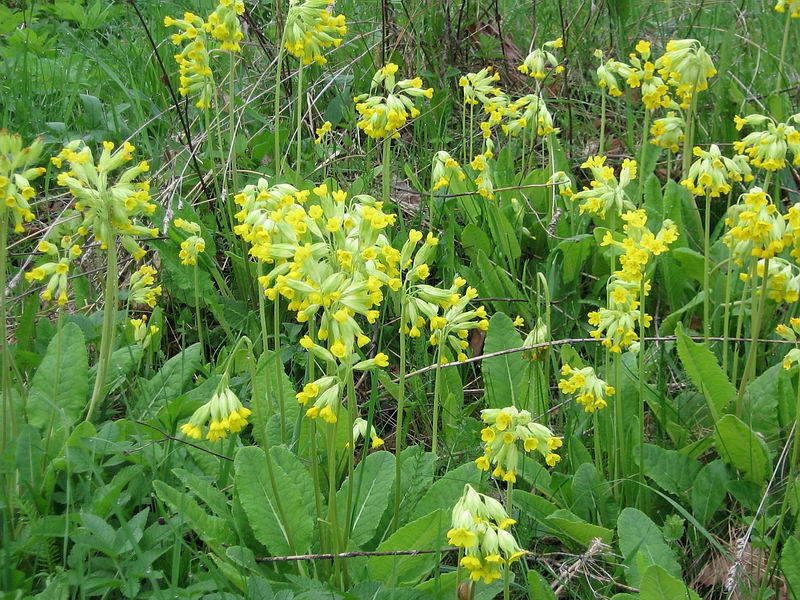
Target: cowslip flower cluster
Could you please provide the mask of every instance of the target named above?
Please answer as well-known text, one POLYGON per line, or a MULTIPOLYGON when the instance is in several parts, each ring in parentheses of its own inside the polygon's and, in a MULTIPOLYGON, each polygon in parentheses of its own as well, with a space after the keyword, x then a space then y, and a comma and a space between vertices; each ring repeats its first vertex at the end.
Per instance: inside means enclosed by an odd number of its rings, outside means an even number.
POLYGON ((178 218, 173 221, 173 225, 184 232, 190 234, 185 240, 181 242, 179 256, 182 265, 197 265, 198 255, 205 251, 205 239, 198 235, 202 229, 198 223, 188 221, 178 218))
POLYGON ((490 137, 484 138, 484 148, 483 152, 477 155, 471 160, 470 165, 477 174, 474 179, 479 194, 488 200, 495 199, 493 178, 494 170, 494 166, 491 160, 494 156, 494 144, 490 137))
MULTIPOLYGON (((741 131, 743 127, 762 126, 766 125, 766 129, 751 132, 742 139, 735 141, 733 145, 736 152, 748 156, 753 166, 770 171, 777 171, 787 166, 787 151, 791 151, 793 155, 792 165, 800 166, 800 132, 792 125, 788 123, 780 123, 765 115, 752 114, 744 117, 735 116, 736 129, 741 131)), ((800 124, 800 112, 789 119, 800 124)))
POLYGON ((370 427, 367 421, 359 417, 354 420, 352 436, 352 443, 356 444, 360 438, 366 439, 369 435, 371 442, 371 448, 374 449, 384 445, 384 440, 378 436, 374 426, 370 427))
POLYGON ((1 226, 5 227, 9 214, 13 220, 15 233, 24 233, 24 223, 34 220, 34 214, 31 209, 30 202, 35 196, 35 190, 30 183, 45 173, 46 168, 33 166, 40 158, 44 143, 43 138, 36 138, 28 147, 23 147, 21 135, 11 134, 4 130, 0 130, 0 212, 1 226))
POLYGON ((777 207, 761 187, 756 187, 741 195, 739 202, 730 208, 725 223, 729 229, 723 238, 726 245, 731 248, 733 261, 741 267, 753 257, 758 258, 774 258, 790 245, 794 237, 787 227, 787 219, 780 214, 777 207))
POLYGON ((788 7, 789 11, 789 16, 792 18, 800 18, 800 0, 777 0, 777 1, 774 7, 774 10, 780 13, 786 13, 788 7))
POLYGON ((560 456, 553 452, 563 445, 562 440, 554 435, 550 429, 543 425, 533 422, 530 412, 526 410, 518 410, 514 405, 501 409, 485 409, 481 411, 481 420, 488 425, 481 431, 484 453, 474 461, 478 468, 484 471, 492 470, 492 475, 496 478, 509 483, 515 483, 520 459, 520 453, 538 452, 544 459, 547 465, 553 467, 560 461, 560 456))
POLYGON ((708 195, 715 197, 729 193, 732 188, 731 182, 747 181, 752 180, 753 176, 744 170, 741 164, 732 159, 722 156, 720 149, 716 144, 712 144, 707 152, 699 147, 694 147, 693 154, 697 158, 691 165, 686 179, 680 182, 694 194, 699 196, 708 195))
POLYGON ((239 16, 243 14, 245 9, 244 4, 241 0, 219 0, 219 3, 215 9, 208 17, 205 29, 210 32, 213 38, 220 43, 219 49, 223 51, 236 52, 242 51, 239 43, 243 38, 243 33, 240 27, 239 20, 239 16))
POLYGON ((81 140, 74 140, 50 160, 57 168, 62 168, 65 161, 70 169, 60 172, 57 178, 58 183, 68 188, 76 200, 74 208, 83 215, 76 232, 83 236, 92 234, 104 250, 118 238, 123 247, 134 259, 139 260, 146 254, 135 238, 141 236, 156 236, 159 229, 146 227, 138 222, 139 217, 153 214, 156 207, 151 201, 149 181, 134 181, 149 170, 149 163, 143 161, 126 168, 114 180, 111 175, 133 160, 134 146, 127 141, 117 149, 112 142, 102 142, 103 150, 96 162, 90 148, 81 140))
POLYGON ((203 431, 207 425, 206 439, 212 442, 227 437, 229 433, 237 433, 247 426, 247 419, 252 411, 244 406, 236 395, 229 387, 227 373, 223 378, 209 401, 204 404, 195 411, 187 423, 181 425, 180 430, 188 437, 200 440, 203 436, 203 431))
POLYGON ((416 99, 422 97, 430 99, 433 94, 433 88, 423 89, 423 82, 421 78, 403 79, 398 81, 395 76, 399 67, 393 63, 388 63, 377 71, 373 77, 369 93, 359 95, 354 98, 355 106, 360 118, 357 125, 364 133, 373 138, 399 137, 398 130, 406 124, 409 118, 416 118, 421 112, 416 106, 416 99), (380 87, 386 92, 385 96, 375 94, 380 87))
POLYGON ((306 65, 315 62, 320 65, 324 65, 328 61, 323 54, 324 50, 330 47, 337 47, 341 44, 342 38, 347 33, 346 18, 343 14, 335 15, 329 12, 330 0, 290 0, 290 6, 283 35, 284 39, 284 45, 288 52, 306 65))
POLYGON ((696 93, 708 89, 708 79, 714 76, 717 72, 709 55, 700 42, 694 39, 683 39, 679 40, 670 40, 667 44, 664 54, 655 61, 655 66, 663 80, 675 89, 675 93, 681 98, 681 108, 689 108, 696 93))
POLYGON ((628 158, 624 160, 617 179, 613 168, 606 164, 606 156, 594 156, 586 160, 580 167, 591 169, 593 178, 589 186, 572 196, 573 201, 582 201, 579 207, 579 213, 589 212, 603 218, 609 210, 619 213, 627 209, 633 209, 634 205, 626 193, 625 189, 630 182, 636 179, 637 173, 637 162, 628 158))
POLYGON ((519 71, 537 80, 545 79, 550 71, 560 75, 564 70, 564 68, 549 49, 563 48, 563 39, 559 37, 557 39, 545 42, 542 47, 534 50, 526 57, 522 64, 517 67, 519 71))
MULTIPOLYGON (((534 326, 528 334, 523 342, 523 346, 536 346, 548 342, 550 338, 550 334, 546 322, 539 318, 534 326)), ((523 357, 533 361, 541 361, 546 357, 548 348, 546 345, 523 353, 523 357)), ((518 316, 514 321, 514 326, 524 326, 524 320, 518 316)))
MULTIPOLYGON (((780 324, 776 326, 776 332, 785 340, 796 342, 800 333, 800 318, 796 317, 791 317, 788 327, 786 324, 780 324)), ((800 348, 795 348, 788 351, 782 362, 783 369, 790 370, 794 364, 800 363, 800 348)))
POLYGON ((446 151, 438 151, 434 156, 432 163, 432 191, 436 192, 444 187, 449 186, 454 176, 458 181, 464 181, 466 176, 459 163, 446 151))
POLYGON ((559 130, 555 128, 552 115, 548 109, 544 100, 540 95, 530 94, 522 97, 508 105, 502 112, 506 120, 501 126, 502 131, 507 135, 514 137, 525 131, 534 130, 538 136, 544 136, 553 133, 558 133, 559 130))
POLYGON ((588 313, 589 323, 595 327, 589 334, 596 339, 602 339, 603 346, 616 353, 621 353, 623 348, 629 347, 638 340, 637 328, 641 316, 645 327, 649 326, 652 320, 651 316, 641 313, 639 295, 643 287, 645 296, 649 292, 650 286, 648 281, 644 280, 646 268, 652 256, 657 256, 667 251, 669 246, 678 238, 677 228, 671 220, 665 220, 658 232, 654 234, 647 226, 647 216, 643 209, 625 212, 622 216, 624 223, 623 230, 625 236, 622 242, 617 241, 612 233, 608 231, 601 242, 601 246, 615 246, 623 251, 620 261, 620 268, 612 274, 607 285, 609 305, 588 313))
POLYGON ((156 306, 157 299, 162 293, 162 287, 156 284, 155 276, 157 275, 157 270, 149 265, 142 265, 139 269, 132 274, 130 279, 128 291, 128 302, 135 304, 145 304, 152 308, 156 306))
POLYGON ((619 86, 618 81, 615 74, 623 64, 612 58, 605 60, 604 53, 599 49, 594 50, 594 56, 600 61, 600 65, 596 68, 596 73, 598 81, 598 86, 609 93, 612 97, 618 97, 622 95, 622 91, 619 86))
POLYGON ((172 43, 177 46, 189 42, 173 57, 179 67, 180 84, 179 93, 184 97, 192 93, 199 93, 195 106, 201 109, 207 109, 211 107, 216 85, 210 64, 213 45, 209 37, 218 42, 218 50, 238 53, 241 49, 239 43, 243 36, 239 23, 238 16, 244 13, 244 3, 239 0, 220 0, 219 4, 206 20, 191 12, 185 12, 180 20, 165 15, 164 27, 177 27, 180 31, 171 36, 172 43))
POLYGON ((315 144, 321 144, 327 136, 331 133, 332 129, 332 123, 329 121, 325 121, 321 127, 314 129, 317 136, 314 141, 315 144))
POLYGON ((28 282, 39 281, 49 278, 48 282, 40 295, 43 301, 50 301, 56 298, 58 306, 64 306, 68 300, 68 284, 67 277, 73 260, 82 254, 80 246, 72 243, 72 236, 64 236, 61 241, 61 247, 46 240, 41 241, 37 247, 37 251, 46 255, 53 260, 40 265, 25 273, 24 277, 28 282))
POLYGON ((637 53, 629 54, 630 65, 616 60, 610 68, 623 77, 630 88, 641 88, 642 101, 646 108, 652 110, 659 108, 668 108, 672 102, 668 92, 669 88, 662 78, 655 74, 656 67, 654 63, 650 61, 651 51, 650 43, 644 40, 640 40, 635 47, 637 53))
POLYGON ((589 366, 578 369, 573 368, 568 364, 564 364, 561 369, 561 375, 565 377, 558 382, 559 389, 566 394, 574 394, 577 402, 584 407, 585 412, 591 413, 604 408, 608 405, 607 399, 615 394, 615 389, 597 376, 593 367, 589 366))
POLYGON ((144 349, 148 348, 152 340, 153 336, 157 334, 160 330, 156 325, 148 325, 147 322, 148 318, 147 314, 143 314, 137 318, 131 318, 129 322, 133 330, 134 341, 142 346, 144 349))
POLYGON ((502 577, 503 570, 525 554, 514 537, 507 529, 516 523, 497 500, 477 492, 468 483, 461 498, 456 503, 452 511, 451 528, 448 532, 448 543, 464 549, 464 554, 459 564, 469 570, 471 579, 476 582, 482 579, 486 584, 502 577))
POLYGON ((474 105, 481 104, 484 106, 491 106, 500 98, 504 96, 502 90, 493 84, 501 79, 499 73, 495 71, 492 66, 488 66, 475 73, 468 73, 460 77, 458 85, 462 88, 465 104, 474 105))
POLYGON ((686 124, 684 119, 673 111, 669 111, 665 117, 659 118, 654 120, 650 130, 652 136, 651 143, 657 146, 668 149, 673 152, 678 152, 685 139, 685 130, 686 124))
MULTIPOLYGON (((778 303, 792 304, 800 300, 800 272, 792 263, 780 257, 769 259, 760 259, 756 265, 756 276, 762 280, 766 277, 766 289, 768 298, 778 303)), ((750 276, 746 273, 740 273, 741 281, 747 281, 750 276)), ((761 283, 753 283, 757 286, 756 293, 761 295, 761 283)))

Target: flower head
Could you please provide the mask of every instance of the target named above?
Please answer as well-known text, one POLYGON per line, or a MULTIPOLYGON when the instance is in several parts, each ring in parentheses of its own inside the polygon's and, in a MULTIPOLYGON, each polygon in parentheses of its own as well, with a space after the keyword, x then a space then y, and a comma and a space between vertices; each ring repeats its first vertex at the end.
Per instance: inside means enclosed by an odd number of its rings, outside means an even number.
POLYGON ((290 0, 290 6, 284 31, 284 44, 289 53, 306 64, 315 63, 322 65, 328 61, 323 54, 324 50, 332 46, 337 47, 341 44, 342 38, 347 32, 346 20, 344 15, 335 15, 329 12, 330 1, 326 0, 290 0))
POLYGON ((251 415, 251 410, 243 406, 238 398, 228 385, 227 375, 225 376, 209 401, 204 404, 195 411, 188 421, 179 428, 188 437, 196 439, 202 439, 204 427, 209 426, 205 438, 212 442, 226 437, 230 433, 237 433, 247 426, 247 417, 251 415))
POLYGON ((615 394, 615 389, 597 376, 593 368, 589 366, 576 370, 566 363, 561 367, 561 373, 564 378, 559 381, 559 389, 566 394, 574 394, 577 402, 584 407, 585 412, 594 412, 607 406, 607 399, 615 394))
POLYGON ((36 138, 30 146, 23 147, 21 136, 0 129, 0 215, 9 215, 14 225, 14 231, 18 233, 24 232, 24 223, 34 220, 34 214, 31 209, 30 202, 35 196, 35 190, 30 183, 45 173, 46 169, 34 166, 40 158, 44 143, 42 138, 36 138))

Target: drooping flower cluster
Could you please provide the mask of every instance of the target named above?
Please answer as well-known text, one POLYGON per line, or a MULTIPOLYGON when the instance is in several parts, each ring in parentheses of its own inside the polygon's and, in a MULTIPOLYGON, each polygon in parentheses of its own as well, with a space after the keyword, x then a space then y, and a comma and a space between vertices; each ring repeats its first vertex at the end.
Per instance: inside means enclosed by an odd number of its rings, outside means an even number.
POLYGON ((421 112, 416 106, 416 98, 423 97, 430 99, 433 94, 433 88, 423 89, 423 82, 421 78, 397 80, 395 76, 399 67, 393 63, 388 63, 377 71, 373 77, 369 93, 359 95, 354 98, 356 110, 361 117, 357 125, 364 133, 373 138, 399 137, 398 130, 406 124, 409 118, 416 118, 421 112), (376 94, 381 87, 385 92, 385 96, 376 94))
POLYGON ((564 71, 563 67, 549 49, 563 48, 563 38, 557 38, 557 39, 545 42, 542 47, 534 50, 526 57, 522 64, 517 67, 519 71, 537 80, 545 79, 550 71, 559 74, 564 71))
POLYGON ((504 97, 502 90, 493 84, 500 79, 500 75, 491 66, 487 66, 476 73, 469 73, 459 78, 459 86, 463 88, 464 103, 472 105, 482 104, 484 106, 491 106, 500 98, 504 97))
POLYGON ((598 49, 594 52, 595 57, 600 60, 600 65, 596 68, 596 73, 598 81, 598 86, 609 93, 612 97, 618 97, 622 95, 622 91, 619 86, 616 74, 620 66, 624 66, 622 63, 612 58, 605 61, 604 53, 598 49))
POLYGON ((64 236, 61 241, 60 247, 45 240, 38 243, 37 250, 53 260, 37 266, 24 274, 27 282, 41 281, 48 277, 48 282, 40 295, 44 301, 50 301, 56 298, 58 306, 64 306, 68 300, 68 274, 73 260, 82 254, 81 246, 73 244, 71 236, 64 236))
POLYGON ((589 313, 589 323, 595 327, 589 334, 596 339, 602 339, 603 346, 616 353, 621 353, 622 349, 630 346, 638 339, 637 328, 641 316, 645 327, 649 326, 652 320, 649 314, 640 315, 640 293, 643 286, 645 295, 649 292, 649 282, 644 280, 646 268, 651 256, 657 256, 667 251, 670 244, 677 240, 678 234, 677 227, 669 220, 664 221, 658 233, 654 234, 647 226, 647 216, 643 209, 625 212, 621 217, 625 222, 623 229, 625 236, 622 242, 616 240, 613 234, 608 230, 601 243, 602 246, 613 246, 623 251, 620 261, 620 269, 614 272, 608 281, 609 305, 589 313))
POLYGON ((732 249, 732 257, 737 265, 742 266, 752 258, 774 258, 792 243, 793 236, 786 226, 786 218, 780 214, 776 205, 772 203, 766 192, 759 187, 755 187, 740 197, 740 202, 731 207, 725 222, 729 229, 723 239, 726 245, 732 249))
POLYGON ((449 185, 454 176, 459 182, 465 180, 465 174, 459 163, 446 151, 439 151, 434 156, 432 164, 432 191, 436 192, 440 189, 449 185))
MULTIPOLYGON (((739 131, 745 126, 753 127, 766 125, 766 129, 752 132, 745 136, 742 140, 738 140, 733 143, 734 148, 738 153, 746 155, 754 166, 769 171, 776 171, 787 166, 787 151, 791 150, 793 157, 792 165, 796 166, 800 165, 800 131, 788 123, 779 123, 767 116, 756 114, 752 114, 745 117, 735 116, 736 127, 739 131)), ((789 119, 800 124, 800 112, 789 119)))
POLYGON ((521 133, 530 130, 541 136, 543 136, 560 131, 554 127, 552 115, 548 109, 544 100, 541 96, 534 94, 528 94, 508 104, 502 112, 505 117, 505 122, 500 125, 502 130, 507 136, 516 137, 521 133))
MULTIPOLYGON (((782 324, 777 325, 776 332, 785 340, 796 342, 800 333, 800 318, 796 317, 792 317, 789 322, 789 326, 782 324)), ((800 364, 800 348, 795 348, 788 351, 782 362, 782 366, 787 370, 791 369, 794 364, 800 364)))
POLYGON ((119 149, 111 142, 103 142, 103 150, 96 162, 91 150, 81 139, 70 142, 51 162, 60 169, 66 160, 70 169, 59 173, 57 179, 58 183, 68 188, 77 201, 73 207, 83 215, 76 232, 83 236, 92 234, 104 250, 118 238, 125 250, 138 261, 146 254, 135 238, 142 236, 156 236, 159 230, 141 225, 138 221, 139 217, 153 214, 156 207, 151 201, 149 181, 134 181, 150 169, 146 160, 126 168, 113 180, 112 175, 133 159, 134 146, 126 141, 119 149))
POLYGON ((668 149, 673 152, 678 152, 685 138, 685 130, 686 124, 684 119, 673 111, 669 111, 665 117, 659 118, 654 120, 650 130, 652 136, 651 143, 657 146, 668 149))
POLYGON ((787 7, 789 10, 789 16, 792 18, 800 18, 800 0, 777 0, 777 1, 773 9, 778 12, 783 13, 787 12, 787 7))
POLYGON ((669 88, 661 77, 655 74, 655 64, 649 60, 651 55, 651 48, 649 42, 642 40, 636 44, 637 54, 632 52, 629 56, 630 64, 615 61, 612 67, 619 75, 625 79, 627 85, 631 88, 641 88, 642 101, 646 108, 652 110, 659 108, 668 108, 672 102, 668 92, 669 88))
POLYGON ((590 169, 593 176, 590 186, 571 196, 574 201, 582 201, 579 207, 580 215, 587 211, 603 218, 610 209, 617 213, 635 208, 633 204, 626 193, 625 189, 630 182, 636 179, 637 173, 637 165, 635 160, 625 159, 619 173, 619 179, 615 174, 614 169, 606 164, 606 156, 594 156, 586 160, 580 167, 590 169))
MULTIPOLYGON (((762 281, 766 276, 766 289, 768 298, 779 303, 793 304, 800 299, 800 271, 789 261, 780 257, 775 257, 769 260, 763 259, 759 260, 756 266, 756 275, 762 281)), ((747 281, 750 276, 746 273, 740 273, 741 281, 747 281)), ((761 294, 761 283, 756 282, 756 294, 761 294)))
POLYGON ((464 549, 464 554, 459 564, 469 570, 471 580, 476 581, 482 580, 488 584, 501 577, 504 569, 525 554, 514 537, 507 529, 516 523, 497 500, 477 492, 467 483, 462 496, 452 509, 451 528, 448 532, 448 543, 464 549))
POLYGON ((365 439, 369 436, 371 441, 371 448, 375 449, 384 445, 384 440, 378 436, 374 426, 370 427, 368 422, 361 417, 355 419, 353 426, 353 437, 352 441, 355 445, 361 437, 365 439))
POLYGON ((307 65, 313 62, 322 65, 328 61, 323 54, 324 50, 332 46, 337 47, 341 44, 342 38, 347 32, 346 19, 343 14, 335 15, 328 11, 331 4, 328 0, 290 0, 290 6, 284 32, 284 45, 288 52, 307 65))
POLYGON ((549 428, 533 421, 530 412, 526 410, 518 410, 514 405, 501 409, 485 409, 481 411, 481 420, 488 425, 481 431, 484 453, 474 461, 480 470, 487 471, 492 470, 492 476, 509 483, 515 483, 520 461, 520 453, 538 452, 549 466, 554 467, 560 460, 560 456, 553 452, 563 445, 562 440, 554 435, 549 428))
POLYGON ((207 425, 209 427, 205 438, 212 442, 226 437, 230 433, 237 433, 247 426, 247 417, 251 415, 251 410, 243 406, 240 400, 228 385, 228 378, 226 373, 209 401, 204 404, 195 411, 187 423, 181 425, 180 430, 188 437, 200 440, 203 436, 203 431, 207 425))
POLYGON ((197 265, 198 254, 205 252, 205 242, 204 238, 198 235, 201 230, 199 223, 187 221, 178 217, 173 222, 175 227, 185 232, 190 234, 185 240, 181 242, 179 256, 182 265, 197 265))
POLYGON ((716 144, 712 144, 707 152, 699 147, 694 147, 693 153, 697 158, 691 165, 686 179, 680 182, 694 194, 699 196, 708 195, 715 197, 729 193, 732 188, 732 182, 749 181, 753 179, 752 175, 735 160, 722 156, 720 149, 716 144))
POLYGON ((36 138, 30 146, 23 147, 21 135, 11 134, 4 130, 0 130, 0 216, 2 220, 2 227, 6 225, 9 214, 14 224, 14 232, 19 233, 24 232, 24 223, 33 221, 34 215, 31 209, 30 202, 35 196, 35 190, 30 183, 45 173, 46 169, 34 166, 40 158, 44 143, 42 138, 36 138))
POLYGON ((165 15, 164 27, 177 27, 180 31, 171 36, 172 43, 178 47, 187 42, 180 52, 173 56, 179 67, 180 82, 179 93, 184 97, 192 93, 198 93, 198 99, 195 104, 196 108, 207 109, 211 107, 216 86, 211 64, 211 53, 214 49, 213 44, 209 37, 219 42, 218 48, 222 51, 237 52, 241 50, 239 42, 243 37, 238 18, 244 11, 244 3, 239 0, 220 0, 219 4, 206 20, 192 12, 186 12, 180 20, 165 15))
POLYGON ((670 40, 667 44, 665 53, 655 61, 655 67, 664 81, 675 89, 677 96, 681 98, 681 108, 689 108, 692 100, 696 93, 708 89, 708 79, 714 76, 717 72, 709 55, 700 42, 694 39, 682 39, 680 40, 670 40))
POLYGON ((559 381, 559 389, 566 394, 574 394, 577 402, 584 407, 585 412, 591 413, 606 407, 608 398, 615 394, 615 389, 597 376, 593 367, 589 366, 579 369, 574 369, 568 364, 564 364, 561 369, 561 375, 565 377, 559 381))
POLYGON ((131 275, 128 291, 128 302, 135 304, 145 304, 152 308, 156 306, 158 296, 162 295, 162 287, 156 284, 155 276, 157 275, 157 270, 149 265, 143 265, 131 275))
POLYGON ((148 318, 147 314, 143 314, 139 317, 130 319, 129 322, 133 330, 134 341, 139 344, 145 349, 149 346, 153 338, 160 330, 158 326, 154 325, 147 325, 148 318))

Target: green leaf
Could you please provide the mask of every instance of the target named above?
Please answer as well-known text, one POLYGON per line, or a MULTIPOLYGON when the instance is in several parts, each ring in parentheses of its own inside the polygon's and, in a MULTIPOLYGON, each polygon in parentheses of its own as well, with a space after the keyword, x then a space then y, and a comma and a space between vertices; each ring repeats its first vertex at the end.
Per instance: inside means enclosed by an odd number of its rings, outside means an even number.
POLYGON ((227 497, 221 491, 214 487, 206 480, 193 473, 181 468, 174 468, 173 472, 187 488, 202 500, 217 516, 227 519, 232 519, 227 497))
POLYGON ((44 358, 31 383, 26 409, 29 423, 50 436, 51 429, 67 428, 77 421, 87 406, 88 386, 88 363, 84 337, 79 327, 73 323, 66 323, 52 339, 48 345, 44 358))
POLYGON ((392 495, 395 470, 395 456, 387 451, 379 451, 369 455, 360 462, 353 475, 353 481, 345 480, 337 494, 337 502, 340 524, 345 523, 347 497, 349 485, 354 485, 352 507, 350 540, 360 547, 367 543, 374 537, 383 515, 389 504, 389 500, 392 495))
POLYGON ((715 443, 720 456, 726 461, 745 474, 747 479, 756 483, 763 483, 769 473, 770 461, 765 443, 749 426, 732 414, 727 414, 716 422, 715 443))
POLYGON ((691 505, 693 514, 704 527, 724 503, 729 478, 724 464, 720 461, 716 460, 704 466, 697 475, 691 490, 691 505))
MULTIPOLYGON (((644 473, 664 490, 676 495, 681 495, 691 487, 702 466, 684 454, 677 451, 665 449, 653 444, 645 444, 644 451, 644 473)), ((638 466, 639 454, 637 449, 634 453, 634 459, 638 466)))
MULTIPOLYGON (((483 360, 483 372, 486 389, 486 403, 491 408, 500 408, 510 405, 518 405, 519 386, 525 371, 525 362, 522 357, 521 353, 513 353, 483 360)), ((484 346, 484 353, 490 353, 522 346, 522 339, 516 330, 510 317, 499 311, 491 317, 484 346)))
POLYGON ((681 579, 674 577, 662 567, 656 564, 647 568, 643 577, 641 586, 640 595, 641 600, 700 600, 699 596, 689 588, 681 579))
POLYGON ((466 483, 475 487, 479 487, 482 472, 472 463, 467 463, 447 472, 439 479, 433 483, 417 504, 412 514, 412 518, 417 518, 425 515, 439 508, 451 510, 455 502, 462 496, 466 483))
POLYGON ((256 377, 254 383, 254 395, 256 399, 252 407, 253 413, 253 435, 256 440, 263 444, 267 442, 271 445, 280 443, 280 417, 274 421, 278 427, 270 426, 269 415, 280 415, 282 398, 285 415, 285 423, 288 437, 293 434, 294 426, 300 407, 295 397, 295 391, 290 380, 276 354, 270 351, 265 351, 259 358, 256 369, 256 377))
POLYGON ((800 600, 800 541, 795 537, 790 537, 786 542, 782 551, 780 564, 786 583, 788 590, 789 600, 800 600))
POLYGON ((206 544, 211 546, 232 545, 235 541, 231 524, 223 519, 211 515, 201 508, 193 498, 161 481, 157 480, 153 482, 153 487, 160 499, 174 512, 181 516, 206 544))
POLYGON ((694 298, 676 310, 672 312, 663 319, 659 328, 659 334, 665 336, 672 335, 674 332, 680 320, 685 313, 689 312, 699 305, 703 304, 704 292, 701 290, 694 298))
MULTIPOLYGON (((438 578, 431 578, 424 582, 417 585, 414 589, 426 593, 425 599, 453 599, 457 598, 458 573, 454 571, 440 575, 438 578)), ((474 600, 496 600, 503 590, 503 582, 502 578, 489 584, 479 584, 475 586, 474 600)), ((380 598, 380 600, 391 600, 391 595, 380 598)), ((462 582, 465 574, 461 574, 462 582)), ((512 573, 511 581, 513 582, 514 578, 512 573)))
MULTIPOLYGON (((143 352, 142 346, 138 344, 133 344, 118 349, 112 353, 104 386, 103 395, 107 396, 112 393, 124 383, 129 380, 130 374, 139 363, 143 352)), ((96 376, 97 364, 92 366, 89 372, 91 385, 93 385, 96 376)))
POLYGON ((769 443, 777 442, 781 436, 779 420, 780 414, 779 403, 788 404, 794 404, 794 395, 788 373, 779 362, 765 371, 747 386, 745 399, 743 403, 744 410, 740 418, 769 443))
POLYGON ((258 447, 249 446, 240 448, 236 454, 234 463, 235 475, 235 487, 242 506, 248 517, 256 539, 266 547, 272 555, 278 556, 292 554, 306 553, 311 547, 313 526, 315 518, 313 506, 304 503, 300 492, 293 477, 273 462, 274 488, 270 479, 266 454, 258 447))
POLYGON ((436 457, 434 453, 425 451, 421 446, 415 445, 404 448, 401 454, 402 479, 400 505, 401 522, 406 522, 423 496, 430 488, 433 480, 436 457))
POLYGON ((703 281, 704 263, 704 256, 700 253, 690 248, 676 248, 669 253, 671 257, 678 261, 680 265, 682 273, 698 282, 703 281))
MULTIPOLYGON (((449 526, 449 513, 441 508, 408 524, 400 528, 377 547, 377 552, 417 549, 435 549, 446 546, 445 531, 449 526)), ((425 577, 442 557, 434 554, 407 556, 370 557, 368 563, 368 572, 370 577, 378 581, 395 581, 399 584, 413 584, 425 577)))
POLYGON ((540 600, 556 600, 555 594, 546 581, 535 569, 529 569, 527 574, 528 592, 529 598, 540 600))
POLYGON ((618 516, 619 509, 612 493, 611 488, 593 464, 588 462, 580 465, 572 479, 571 487, 573 502, 571 509, 580 517, 590 522, 598 519, 600 525, 615 523, 618 516))
POLYGON ((201 345, 197 343, 188 347, 168 360, 152 378, 143 382, 141 395, 147 404, 142 407, 147 414, 155 407, 160 407, 163 403, 181 395, 192 380, 201 363, 201 345))
POLYGON ((636 555, 641 555, 646 565, 660 565, 671 575, 681 577, 681 569, 674 553, 666 543, 660 530, 647 515, 636 509, 628 507, 621 512, 617 524, 620 549, 624 557, 624 562, 629 567, 626 573, 626 579, 629 585, 636 587, 640 587, 642 576, 639 570, 639 562, 636 555))
POLYGON ((562 531, 565 535, 583 545, 588 546, 594 538, 601 538, 606 544, 611 543, 613 535, 612 530, 588 523, 570 511, 565 509, 559 509, 549 514, 545 519, 545 523, 555 529, 562 531))
POLYGON ((705 344, 694 343, 685 333, 680 325, 677 329, 677 348, 679 357, 696 388, 704 394, 705 398, 713 419, 717 421, 729 402, 736 397, 736 390, 718 364, 716 358, 705 344))

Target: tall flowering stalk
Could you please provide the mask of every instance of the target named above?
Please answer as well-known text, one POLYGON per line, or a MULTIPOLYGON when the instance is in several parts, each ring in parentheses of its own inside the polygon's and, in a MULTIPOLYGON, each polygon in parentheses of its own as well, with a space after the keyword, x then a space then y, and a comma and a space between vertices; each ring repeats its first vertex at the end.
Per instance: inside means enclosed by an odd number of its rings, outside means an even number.
MULTIPOLYGON (((43 139, 37 138, 28 146, 23 146, 22 137, 0 129, 0 319, 5 333, 7 329, 6 291, 9 229, 13 223, 13 232, 22 233, 25 229, 24 224, 34 219, 30 203, 37 194, 31 183, 46 172, 45 168, 35 166, 39 161, 44 145, 43 139)), ((14 409, 11 404, 9 371, 11 363, 7 345, 7 337, 4 332, 0 345, 0 392, 3 396, 3 409, 2 442, 0 449, 5 449, 7 441, 15 435, 14 409)))
POLYGON ((98 158, 81 139, 69 143, 52 161, 58 169, 68 165, 68 170, 61 171, 57 178, 58 183, 68 188, 75 199, 74 208, 80 215, 77 233, 81 236, 91 236, 100 243, 100 249, 106 252, 107 262, 103 322, 95 382, 86 416, 88 422, 102 397, 114 340, 114 322, 118 301, 118 262, 117 243, 136 260, 143 258, 146 252, 137 241, 140 236, 157 236, 158 230, 141 224, 140 218, 154 214, 155 204, 151 201, 149 181, 136 181, 149 170, 149 164, 144 160, 132 166, 125 166, 134 159, 135 147, 127 141, 118 148, 111 142, 102 142, 103 149, 98 158))

